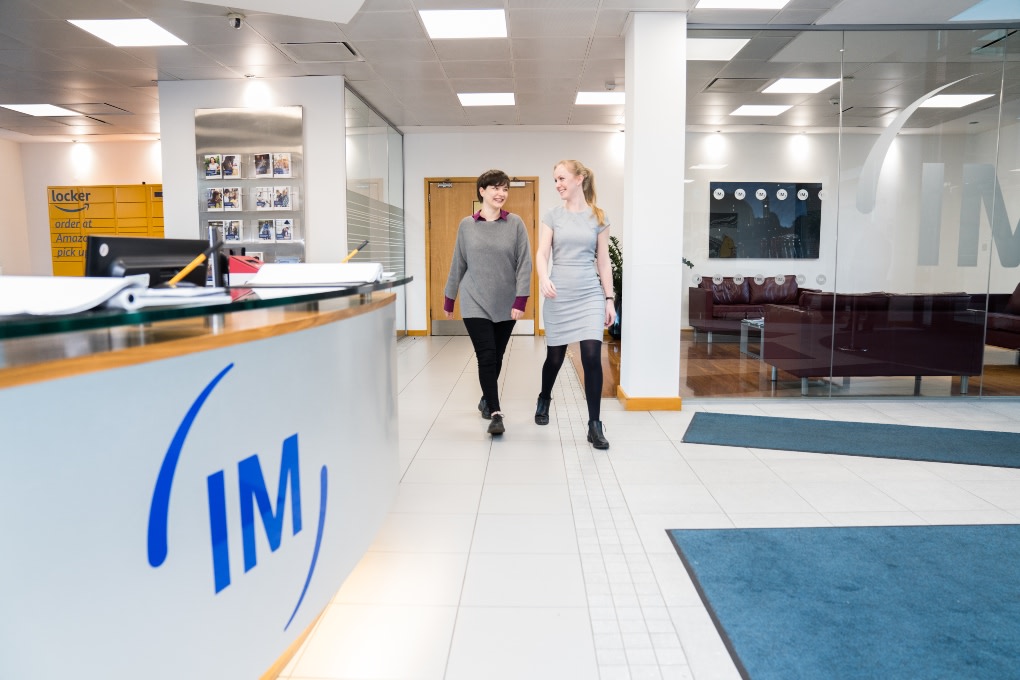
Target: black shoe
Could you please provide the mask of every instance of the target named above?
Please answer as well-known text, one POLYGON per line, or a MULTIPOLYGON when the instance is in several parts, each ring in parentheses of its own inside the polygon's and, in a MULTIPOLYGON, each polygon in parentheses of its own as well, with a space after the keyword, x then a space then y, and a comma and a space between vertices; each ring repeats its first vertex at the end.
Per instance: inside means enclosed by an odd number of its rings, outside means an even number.
POLYGON ((486 400, 483 396, 480 400, 478 405, 478 409, 481 413, 481 417, 487 420, 491 418, 491 413, 486 400))
POLYGON ((543 399, 540 395, 537 400, 535 419, 536 424, 541 425, 547 425, 549 422, 549 410, 551 403, 551 399, 543 399))
POLYGON ((609 449, 609 443, 603 433, 603 425, 602 421, 591 420, 588 424, 588 428, 587 441, 591 443, 595 449, 609 449))
POLYGON ((505 431, 502 413, 491 414, 491 421, 488 427, 487 432, 491 435, 502 435, 505 431))

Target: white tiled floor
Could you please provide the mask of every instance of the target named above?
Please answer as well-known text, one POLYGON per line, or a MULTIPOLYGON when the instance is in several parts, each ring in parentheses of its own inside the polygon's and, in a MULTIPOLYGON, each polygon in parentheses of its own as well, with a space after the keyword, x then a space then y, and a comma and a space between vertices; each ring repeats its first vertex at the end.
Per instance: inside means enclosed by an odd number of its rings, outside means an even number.
POLYGON ((476 409, 479 393, 474 359, 468 338, 407 338, 397 343, 402 476, 398 499, 376 540, 280 678, 291 680, 516 680, 719 679, 739 677, 664 530, 672 528, 695 528, 1020 522, 1020 470, 684 444, 679 441, 695 411, 854 420, 1020 432, 1020 400, 955 399, 843 401, 828 399, 750 400, 685 400, 681 412, 625 412, 615 400, 602 401, 610 451, 593 451, 585 440, 586 411, 575 371, 566 363, 555 391, 550 425, 541 428, 532 422, 545 341, 537 337, 513 337, 502 379, 502 403, 508 432, 501 438, 490 438, 476 409))

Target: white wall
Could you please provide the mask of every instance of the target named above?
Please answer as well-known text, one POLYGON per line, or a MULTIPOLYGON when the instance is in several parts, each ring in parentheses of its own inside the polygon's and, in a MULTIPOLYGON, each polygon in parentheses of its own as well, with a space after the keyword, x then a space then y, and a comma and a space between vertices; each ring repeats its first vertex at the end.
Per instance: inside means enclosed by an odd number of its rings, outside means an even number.
POLYGON ((26 210, 26 193, 24 189, 21 154, 21 146, 17 143, 0 139, 0 167, 4 167, 3 180, 0 184, 0 205, 4 206, 3 217, 0 221, 0 273, 11 275, 27 275, 33 273, 30 260, 29 231, 26 210))
POLYGON ((306 259, 311 262, 336 261, 338 252, 346 254, 346 194, 344 81, 341 76, 273 79, 159 82, 159 97, 163 156, 165 235, 174 238, 195 238, 203 233, 199 223, 196 161, 195 110, 203 108, 278 107, 299 105, 303 107, 304 211, 306 242, 306 259))
MULTIPOLYGON (((147 142, 59 143, 21 143, 21 154, 29 252, 29 270, 20 273, 36 275, 52 275, 52 253, 50 243, 47 186, 62 186, 161 183, 159 142, 147 142)), ((5 273, 16 273, 4 267, 5 273)))
POLYGON ((595 172, 599 205, 605 209, 615 235, 622 233, 623 199, 623 132, 575 132, 563 130, 540 130, 476 131, 464 129, 455 131, 404 131, 407 253, 407 270, 414 278, 407 291, 407 329, 424 330, 427 326, 427 313, 425 243, 425 192, 424 181, 426 177, 475 177, 492 168, 501 169, 511 176, 539 177, 539 216, 562 203, 551 180, 554 163, 564 159, 579 159, 595 172))

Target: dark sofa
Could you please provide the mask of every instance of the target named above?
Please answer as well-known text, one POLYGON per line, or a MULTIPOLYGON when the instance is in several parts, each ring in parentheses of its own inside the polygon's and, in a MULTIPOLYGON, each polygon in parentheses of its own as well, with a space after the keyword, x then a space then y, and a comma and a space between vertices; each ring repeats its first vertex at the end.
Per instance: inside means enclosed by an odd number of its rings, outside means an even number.
POLYGON ((971 304, 972 308, 983 311, 987 308, 987 331, 986 344, 1013 350, 1020 350, 1020 283, 1012 294, 982 294, 972 295, 971 304))
POLYGON ((718 285, 710 278, 703 279, 698 287, 689 287, 688 312, 689 324, 696 330, 695 341, 699 332, 706 332, 708 344, 712 342, 712 332, 739 332, 742 319, 756 319, 764 317, 764 305, 769 304, 797 304, 801 291, 806 289, 799 289, 795 276, 766 277, 761 284, 748 277, 725 277, 718 285))
POLYGON ((984 313, 971 309, 971 296, 965 293, 915 294, 866 293, 852 294, 806 291, 800 297, 798 305, 765 305, 762 358, 765 363, 801 378, 802 394, 806 394, 809 377, 915 376, 915 394, 919 389, 921 376, 961 376, 960 393, 967 394, 968 377, 982 372, 984 313))

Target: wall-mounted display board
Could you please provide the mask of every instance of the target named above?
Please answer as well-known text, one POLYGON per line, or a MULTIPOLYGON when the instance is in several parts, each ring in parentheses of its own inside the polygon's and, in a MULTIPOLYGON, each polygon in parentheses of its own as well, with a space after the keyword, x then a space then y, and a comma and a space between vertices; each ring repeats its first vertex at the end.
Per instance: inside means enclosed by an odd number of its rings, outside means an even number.
POLYGON ((207 239, 210 227, 215 229, 227 248, 261 253, 260 259, 269 262, 304 262, 304 225, 302 205, 303 184, 302 106, 262 109, 200 109, 196 111, 196 164, 198 187, 200 236, 207 239))
POLYGON ((80 276, 84 274, 85 260, 85 243, 87 235, 119 235, 163 238, 164 234, 162 184, 143 184, 137 185, 65 186, 48 186, 48 214, 51 236, 53 274, 59 276, 80 276))
POLYGON ((709 258, 722 258, 815 259, 819 257, 821 210, 824 192, 820 183, 774 182, 710 182, 709 258))

